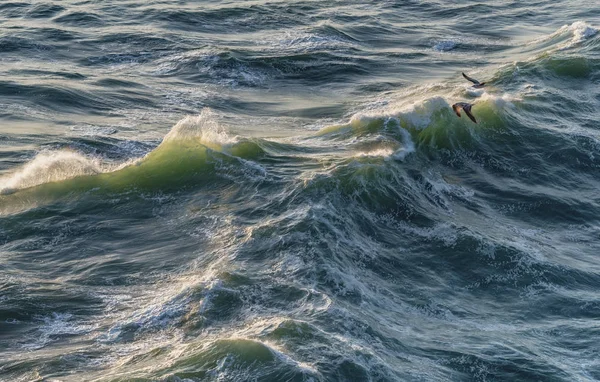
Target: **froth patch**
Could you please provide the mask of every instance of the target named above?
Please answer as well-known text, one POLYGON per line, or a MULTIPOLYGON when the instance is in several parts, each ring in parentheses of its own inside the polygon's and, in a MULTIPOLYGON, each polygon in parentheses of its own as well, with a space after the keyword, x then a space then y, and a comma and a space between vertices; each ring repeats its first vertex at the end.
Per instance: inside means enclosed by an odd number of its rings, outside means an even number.
MULTIPOLYGON (((153 151, 159 155, 163 155, 172 156, 171 151, 176 150, 189 149, 194 150, 200 148, 205 148, 222 153, 228 156, 233 156, 239 158, 256 158, 264 153, 262 147, 254 140, 230 134, 219 122, 216 114, 208 108, 204 108, 198 116, 188 116, 179 121, 169 132, 164 138, 160 145, 153 151)), ((260 173, 265 174, 265 169, 255 163, 251 163, 247 160, 243 162, 247 168, 252 168, 260 173)))
POLYGON ((481 88, 473 88, 472 86, 466 85, 465 86, 465 91, 469 96, 474 97, 479 97, 485 93, 486 93, 485 89, 481 88))
POLYGON ((97 174, 103 172, 100 163, 97 159, 87 157, 75 151, 63 150, 55 151, 41 152, 31 161, 13 173, 0 178, 0 194, 7 194, 16 190, 36 186, 41 184, 60 181, 78 176, 91 175, 97 174))
POLYGON ((514 107, 514 102, 519 102, 523 100, 517 96, 506 93, 500 96, 495 95, 487 93, 483 93, 480 99, 483 102, 488 103, 494 106, 494 108, 499 109, 510 108, 514 107))
POLYGON ((392 149, 388 148, 379 148, 381 149, 377 149, 364 152, 359 152, 354 155, 356 157, 387 157, 391 156, 394 152, 392 149))
POLYGON ((583 41, 587 39, 596 35, 599 29, 592 27, 586 23, 581 21, 577 21, 567 27, 569 31, 573 34, 573 42, 575 43, 583 41))
POLYGON ((28 342, 22 345, 23 348, 31 351, 40 349, 53 342, 65 337, 69 336, 84 335, 94 330, 98 325, 77 323, 72 314, 52 312, 49 316, 38 316, 34 319, 40 323, 40 324, 36 333, 37 336, 33 342, 28 342))
POLYGON ((178 122, 164 138, 161 145, 171 142, 191 141, 195 141, 204 145, 210 148, 219 150, 224 146, 231 145, 237 143, 238 139, 229 135, 221 125, 217 122, 216 115, 209 109, 204 108, 198 116, 187 116, 178 122))

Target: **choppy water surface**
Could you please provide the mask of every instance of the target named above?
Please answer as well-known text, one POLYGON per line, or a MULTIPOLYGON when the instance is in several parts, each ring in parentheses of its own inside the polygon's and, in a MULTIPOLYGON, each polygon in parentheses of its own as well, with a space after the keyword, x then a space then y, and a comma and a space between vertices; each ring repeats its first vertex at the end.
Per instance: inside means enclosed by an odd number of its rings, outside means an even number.
POLYGON ((502 380, 589 381, 600 380, 600 86, 600 5, 593 1, 332 1, 69 1, 3 1, 0 6, 0 379, 6 381, 194 381, 198 380, 323 381, 498 381, 502 380), (473 102, 478 124, 454 115, 449 105, 459 101, 473 102), (471 90, 460 71, 490 83, 484 90, 471 90))

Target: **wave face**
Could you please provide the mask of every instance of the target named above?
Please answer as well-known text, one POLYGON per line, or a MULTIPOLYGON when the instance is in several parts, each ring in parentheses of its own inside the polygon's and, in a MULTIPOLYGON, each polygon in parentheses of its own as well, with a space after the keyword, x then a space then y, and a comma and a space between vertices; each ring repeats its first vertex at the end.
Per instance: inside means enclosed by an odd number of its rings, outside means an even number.
POLYGON ((599 115, 600 99, 600 5, 557 1, 485 1, 457 4, 431 0, 369 3, 296 1, 276 2, 182 2, 109 0, 101 2, 3 2, 0 6, 0 368, 0 380, 123 381, 464 381, 528 380, 599 381, 598 352, 600 199, 599 115), (477 124, 454 114, 451 104, 471 101, 477 124), (463 71, 489 84, 475 90, 459 75, 463 71))

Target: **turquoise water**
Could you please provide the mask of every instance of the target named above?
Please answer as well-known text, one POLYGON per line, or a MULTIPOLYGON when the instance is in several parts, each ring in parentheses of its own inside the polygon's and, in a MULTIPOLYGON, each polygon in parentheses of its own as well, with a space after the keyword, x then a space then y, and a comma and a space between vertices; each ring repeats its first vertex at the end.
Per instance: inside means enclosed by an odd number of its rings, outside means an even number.
POLYGON ((0 380, 5 381, 518 381, 600 381, 600 194, 600 32, 600 3, 576 1, 384 1, 373 3, 347 1, 66 1, 5 1, 0 6, 0 380), (454 115, 451 104, 471 101, 478 123, 454 115), (460 76, 463 71, 489 85, 476 91, 460 76))

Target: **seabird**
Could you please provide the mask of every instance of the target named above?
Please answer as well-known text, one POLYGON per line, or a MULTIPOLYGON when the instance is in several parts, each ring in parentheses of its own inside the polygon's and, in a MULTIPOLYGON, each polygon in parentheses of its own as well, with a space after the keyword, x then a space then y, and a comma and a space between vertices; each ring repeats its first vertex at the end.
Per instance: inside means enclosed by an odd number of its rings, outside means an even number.
POLYGON ((481 83, 479 81, 468 76, 463 72, 462 73, 463 77, 474 84, 472 87, 475 88, 482 88, 486 84, 485 82, 481 83))
POLYGON ((460 110, 462 109, 469 118, 475 123, 477 123, 476 119, 475 118, 472 114, 471 112, 472 104, 461 102, 452 105, 452 108, 458 117, 461 117, 460 110))

